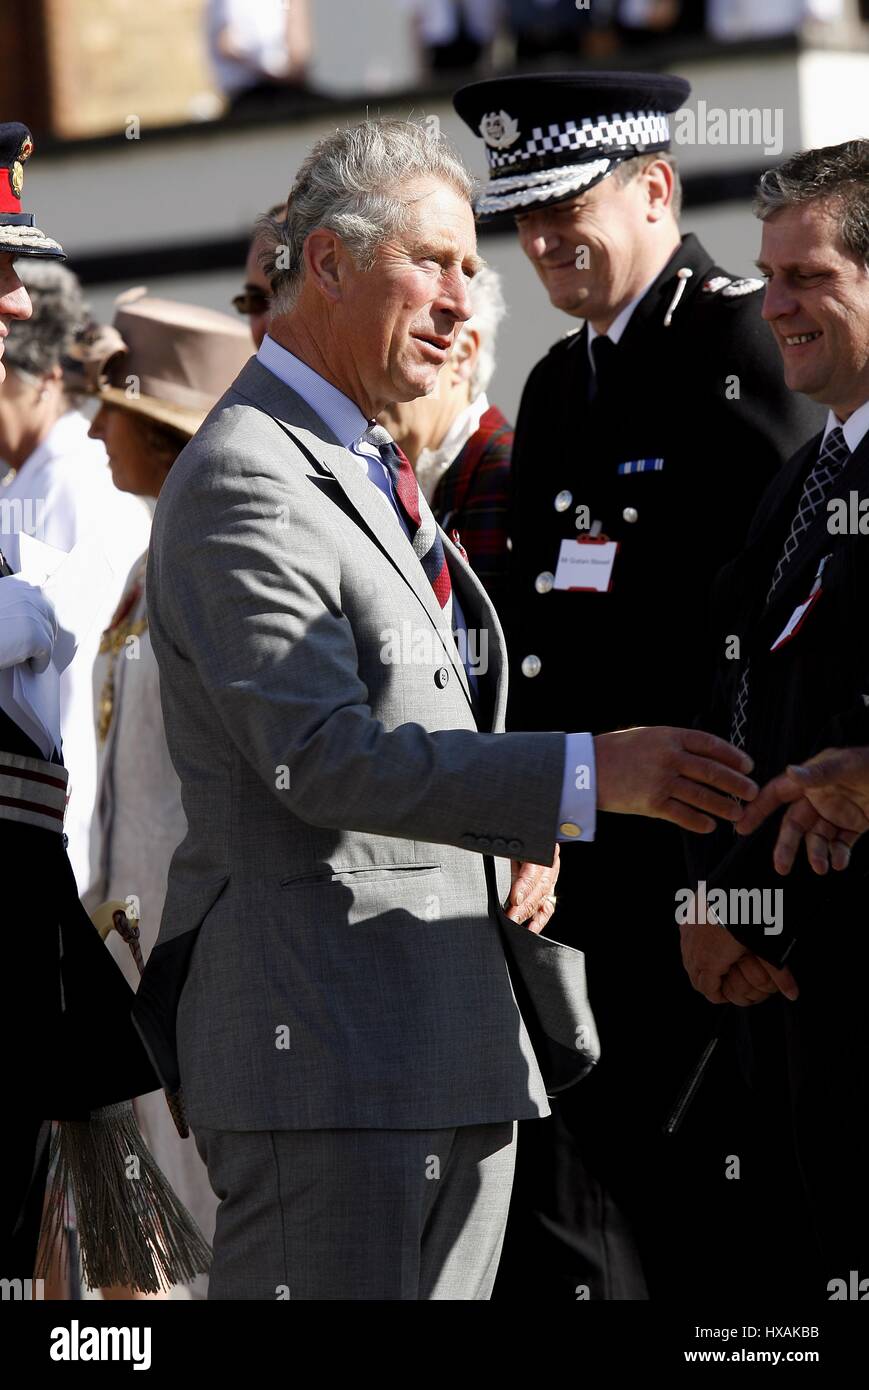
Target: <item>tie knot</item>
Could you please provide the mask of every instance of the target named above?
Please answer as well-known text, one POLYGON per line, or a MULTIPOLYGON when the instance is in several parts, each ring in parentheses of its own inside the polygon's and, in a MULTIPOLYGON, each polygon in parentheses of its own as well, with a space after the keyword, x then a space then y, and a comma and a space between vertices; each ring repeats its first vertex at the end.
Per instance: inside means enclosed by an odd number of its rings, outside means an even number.
POLYGON ((371 444, 379 450, 387 446, 395 447, 394 442, 390 434, 382 425, 375 423, 366 430, 361 437, 362 440, 371 444))
POLYGON ((616 344, 605 334, 596 336, 591 342, 591 351, 596 370, 608 362, 616 348, 616 344))
POLYGON ((841 426, 836 426, 829 432, 824 441, 819 457, 819 462, 823 462, 828 466, 843 466, 850 457, 850 449, 841 426))

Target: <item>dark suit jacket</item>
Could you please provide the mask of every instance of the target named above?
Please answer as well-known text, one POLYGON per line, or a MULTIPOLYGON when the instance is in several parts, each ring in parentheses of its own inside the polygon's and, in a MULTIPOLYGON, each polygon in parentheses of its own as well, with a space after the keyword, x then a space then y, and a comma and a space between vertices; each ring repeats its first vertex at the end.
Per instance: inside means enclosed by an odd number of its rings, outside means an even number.
MULTIPOLYGON (((791 460, 769 487, 760 505, 743 552, 722 572, 717 583, 714 621, 719 655, 712 696, 698 722, 712 731, 729 737, 735 695, 743 666, 750 661, 747 749, 755 759, 755 778, 762 783, 792 762, 802 761, 826 747, 869 744, 869 534, 831 535, 826 505, 816 517, 779 584, 770 605, 765 598, 808 473, 816 461, 822 436, 818 434, 791 460), (772 648, 794 610, 807 598, 823 556, 829 556, 823 572, 821 595, 793 637, 772 652, 772 648), (741 660, 726 658, 726 640, 733 635, 741 638, 741 660)), ((750 838, 742 840, 724 825, 709 837, 687 837, 692 877, 705 879, 710 887, 782 890, 783 931, 777 935, 744 925, 730 928, 735 935, 774 963, 788 958, 797 973, 815 950, 841 946, 844 932, 854 948, 864 953, 867 850, 858 844, 847 872, 818 877, 807 866, 803 852, 789 878, 778 877, 772 865, 772 850, 782 812, 750 838)), ((866 435, 842 473, 829 498, 869 497, 869 439, 866 435)))

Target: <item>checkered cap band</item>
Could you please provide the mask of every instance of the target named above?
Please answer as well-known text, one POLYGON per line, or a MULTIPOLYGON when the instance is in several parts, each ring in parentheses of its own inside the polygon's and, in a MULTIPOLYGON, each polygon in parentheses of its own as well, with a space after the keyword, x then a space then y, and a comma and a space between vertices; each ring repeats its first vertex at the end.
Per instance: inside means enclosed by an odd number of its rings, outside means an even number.
POLYGON ((578 125, 571 119, 562 126, 556 123, 550 124, 544 133, 543 127, 535 127, 524 146, 517 149, 499 150, 486 147, 491 170, 509 169, 533 161, 550 158, 562 152, 615 153, 621 149, 633 147, 641 151, 670 145, 670 132, 667 114, 659 112, 636 112, 622 116, 617 114, 609 118, 600 117, 596 123, 587 118, 578 125))

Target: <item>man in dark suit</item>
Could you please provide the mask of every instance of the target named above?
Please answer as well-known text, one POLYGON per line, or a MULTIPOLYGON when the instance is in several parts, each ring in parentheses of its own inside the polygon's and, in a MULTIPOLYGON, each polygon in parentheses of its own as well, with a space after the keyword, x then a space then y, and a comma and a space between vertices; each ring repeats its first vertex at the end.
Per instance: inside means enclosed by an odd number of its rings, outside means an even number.
MULTIPOLYGON (((781 351, 787 385, 829 408, 824 428, 784 467, 763 498, 743 552, 721 575, 716 623, 719 655, 714 696, 703 726, 725 730, 755 758, 756 775, 764 780, 827 749, 864 747, 869 741, 869 645, 865 624, 869 590, 869 140, 857 140, 795 156, 761 179, 756 209, 764 224, 759 264, 768 281, 763 310, 781 351)), ((862 829, 860 762, 853 754, 838 754, 838 787, 821 799, 810 774, 801 774, 807 797, 782 828, 779 815, 757 828, 765 812, 789 795, 779 775, 737 837, 716 832, 701 849, 689 848, 694 878, 704 883, 712 921, 683 924, 683 956, 693 984, 711 1003, 765 1004, 745 1017, 769 1114, 782 1095, 789 1108, 770 1128, 779 1166, 788 1163, 792 1140, 813 1228, 803 1231, 810 1294, 832 1297, 852 1270, 869 1273, 867 1036, 864 1019, 869 946, 865 924, 869 859, 865 840, 843 856, 834 824, 852 841, 862 829), (770 969, 786 965, 793 982, 785 999, 770 978, 770 969), (748 908, 748 891, 765 896, 764 923, 748 908), (806 833, 809 855, 793 862, 799 828, 806 833), (835 873, 824 873, 830 840, 835 873), (817 819, 804 816, 811 794, 817 819), (734 891, 743 890, 741 910, 735 911, 734 891)))
MULTIPOLYGON (((565 729, 576 701, 592 729, 692 719, 708 685, 707 603, 715 574, 741 547, 757 502, 775 471, 821 423, 822 412, 785 389, 776 346, 760 315, 761 280, 732 278, 691 235, 679 236, 679 179, 669 151, 669 117, 690 92, 683 78, 632 73, 572 73, 501 79, 464 88, 454 99, 459 113, 485 140, 491 179, 476 209, 483 220, 513 216, 521 243, 553 305, 586 323, 556 345, 532 372, 523 394, 513 455, 509 592, 502 614, 511 662, 509 725, 514 729, 565 729), (614 553, 618 554, 600 592, 588 577, 564 578, 572 559, 614 553)), ((685 871, 679 838, 666 827, 631 827, 604 816, 594 864, 565 856, 552 935, 585 949, 602 1046, 601 1063, 588 1083, 565 1098, 544 1126, 520 1128, 517 1186, 500 1281, 505 1289, 511 1268, 521 1288, 532 1260, 539 1293, 574 1300, 578 1286, 592 1298, 682 1297, 685 1265, 709 1265, 690 1207, 735 1193, 709 1155, 710 1127, 724 1103, 711 1085, 674 1139, 662 1139, 662 1126, 712 1024, 682 975, 676 932, 665 933, 685 871)))

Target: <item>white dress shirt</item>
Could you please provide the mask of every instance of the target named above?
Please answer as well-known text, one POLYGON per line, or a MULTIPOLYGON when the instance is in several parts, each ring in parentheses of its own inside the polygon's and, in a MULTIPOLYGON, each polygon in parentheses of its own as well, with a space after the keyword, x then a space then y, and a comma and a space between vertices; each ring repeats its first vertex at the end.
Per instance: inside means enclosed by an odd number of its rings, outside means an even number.
POLYGON ((869 399, 856 409, 844 423, 840 421, 832 410, 829 411, 825 427, 821 448, 826 441, 827 437, 831 430, 840 426, 852 455, 856 450, 869 430, 869 399))
POLYGON ((659 272, 648 283, 644 288, 617 316, 604 335, 599 334, 591 322, 587 322, 587 351, 592 368, 594 371, 594 360, 591 350, 592 343, 597 336, 605 336, 615 344, 619 342, 637 306, 645 296, 658 277, 659 272))

